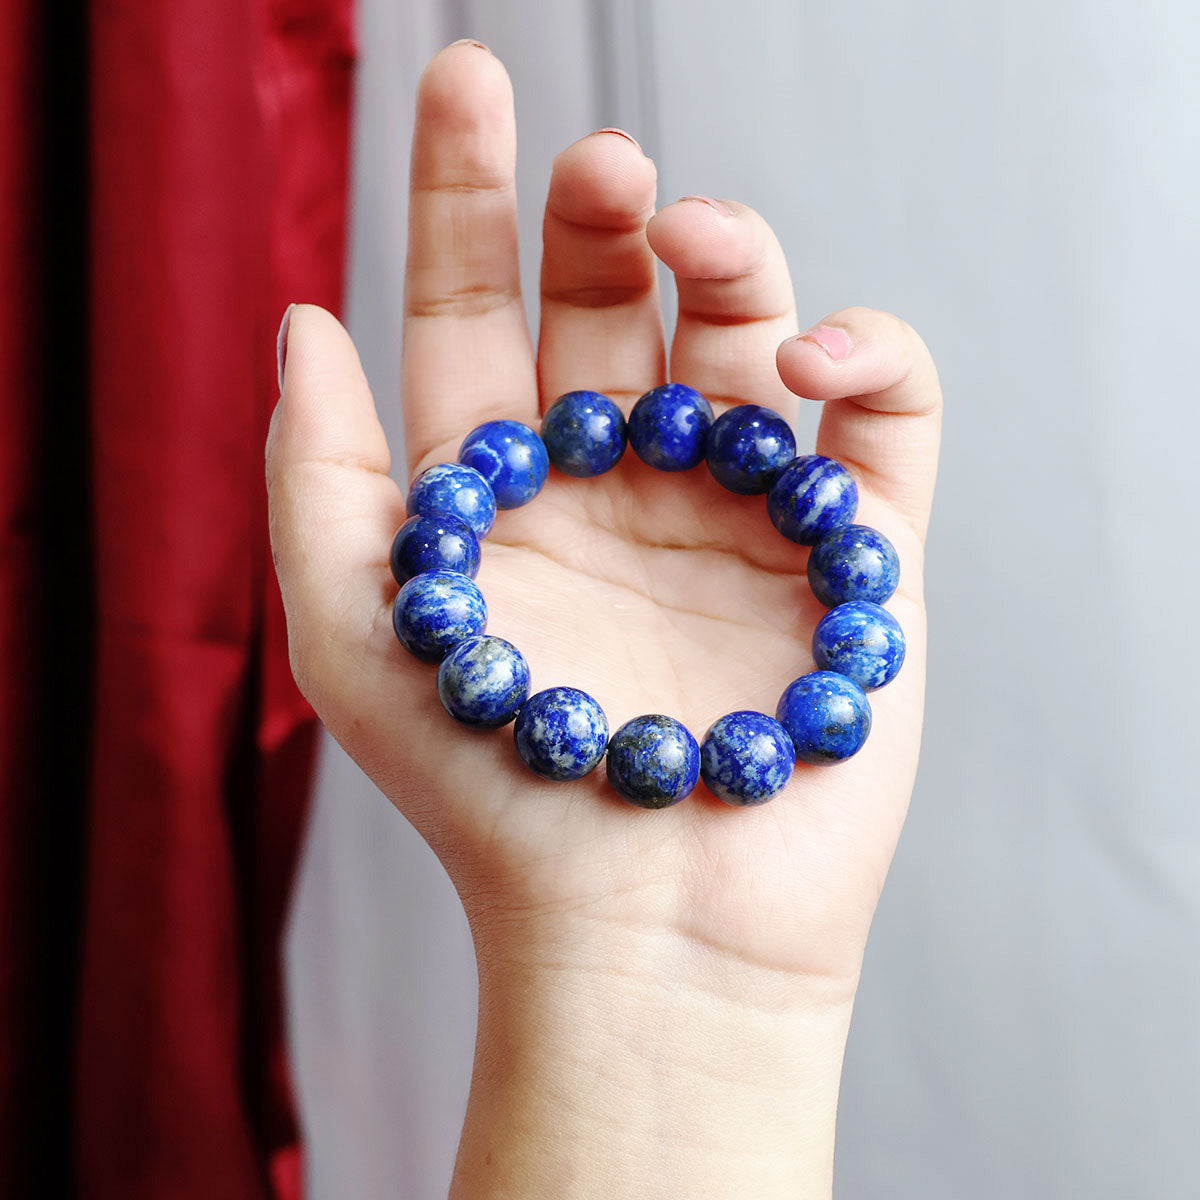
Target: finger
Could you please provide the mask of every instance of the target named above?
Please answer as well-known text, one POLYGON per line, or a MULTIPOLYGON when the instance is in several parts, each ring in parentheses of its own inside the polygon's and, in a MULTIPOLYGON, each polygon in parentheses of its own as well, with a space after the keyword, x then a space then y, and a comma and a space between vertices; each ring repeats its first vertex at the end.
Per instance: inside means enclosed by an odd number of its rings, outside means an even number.
POLYGON ((767 223, 754 211, 742 205, 690 196, 661 210, 648 225, 647 235, 654 252, 675 274, 679 302, 677 322, 670 357, 670 378, 695 387, 716 403, 758 403, 792 416, 797 403, 780 381, 773 359, 779 340, 797 331, 792 285, 783 252, 767 223))
POLYGON ((942 399, 936 368, 923 341, 909 325, 889 313, 858 307, 842 310, 779 347, 777 357, 780 378, 796 394, 825 402, 817 442, 818 452, 841 461, 872 494, 899 512, 922 539, 927 528, 935 481, 940 434, 942 399))
POLYGON ((640 394, 664 380, 665 356, 658 297, 656 261, 646 241, 645 228, 654 211, 656 176, 654 165, 627 134, 604 129, 573 144, 556 158, 552 173, 543 228, 544 251, 541 281, 541 325, 538 360, 543 409, 562 393, 579 388, 603 392, 622 404, 626 412, 640 394))
POLYGON ((271 543, 285 607, 294 669, 310 701, 322 676, 345 676, 382 624, 394 589, 387 561, 392 535, 404 519, 404 498, 389 474, 390 454, 357 354, 348 334, 331 314, 314 305, 293 305, 281 342, 285 348, 282 395, 271 420, 266 463, 271 543))
POLYGON ((402 377, 407 459, 411 473, 456 447, 466 433, 482 421, 502 417, 537 422, 536 372, 520 294, 515 183, 515 130, 511 84, 499 60, 474 43, 460 43, 443 50, 427 67, 419 84, 412 158, 402 377))

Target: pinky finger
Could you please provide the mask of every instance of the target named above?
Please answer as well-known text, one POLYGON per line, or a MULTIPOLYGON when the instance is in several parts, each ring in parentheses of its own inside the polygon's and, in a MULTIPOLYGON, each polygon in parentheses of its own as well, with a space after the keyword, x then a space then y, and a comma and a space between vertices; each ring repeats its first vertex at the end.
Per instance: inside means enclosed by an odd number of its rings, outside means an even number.
POLYGON ((888 505, 907 521, 922 540, 927 528, 935 481, 940 437, 942 398, 936 369, 924 342, 909 325, 889 313, 858 307, 836 312, 811 329, 782 343, 776 354, 780 377, 789 389, 802 397, 825 402, 816 450, 845 464, 876 499, 888 505))

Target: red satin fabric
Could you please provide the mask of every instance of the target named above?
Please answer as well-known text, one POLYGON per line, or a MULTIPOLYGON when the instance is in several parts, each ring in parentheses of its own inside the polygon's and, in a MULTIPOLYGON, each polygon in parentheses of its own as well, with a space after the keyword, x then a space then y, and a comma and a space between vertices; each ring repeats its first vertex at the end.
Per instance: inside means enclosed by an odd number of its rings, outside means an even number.
MULTIPOLYGON (((73 1046, 73 1148, 76 1194, 100 1200, 298 1198, 303 1170, 286 1061, 280 978, 281 938, 311 773, 315 720, 292 683, 266 531, 262 449, 277 392, 273 339, 283 309, 293 299, 340 307, 344 263, 353 58, 353 0, 90 0, 88 330, 63 333, 62 354, 77 340, 89 343, 87 425, 92 484, 91 539, 95 590, 77 595, 80 617, 91 622, 90 729, 62 729, 62 738, 90 745, 84 813, 75 1028, 60 1031, 73 1046)), ((0 695, 0 767, 8 780, 37 779, 19 696, 49 641, 35 634, 37 573, 22 567, 21 511, 31 487, 20 466, 38 433, 38 387, 31 369, 29 386, 5 393, 0 514, 5 520, 0 625, 6 676, 0 695)), ((12 1026, 38 996, 0 987, 0 1162, 14 1149, 23 1084, 12 1026)), ((21 223, 36 220, 33 198, 4 209, 5 269, 15 264, 16 293, 5 290, 1 333, 8 371, 29 340, 15 316, 36 283, 20 243, 21 223)), ((27 879, 0 857, 0 947, 6 984, 38 929, 27 879)), ((4 182, 20 185, 32 107, 7 72, 21 50, 5 28, 0 143, 4 182)), ((6 857, 23 824, 47 825, 56 800, 32 785, 0 805, 6 857)), ((37 12, 35 0, 10 11, 37 12)))

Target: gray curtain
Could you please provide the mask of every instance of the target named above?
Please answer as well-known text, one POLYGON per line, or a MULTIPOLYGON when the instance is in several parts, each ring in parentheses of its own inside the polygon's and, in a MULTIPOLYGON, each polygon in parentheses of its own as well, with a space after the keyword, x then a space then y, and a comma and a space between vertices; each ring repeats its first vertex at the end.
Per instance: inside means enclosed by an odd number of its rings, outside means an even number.
MULTIPOLYGON (((404 261, 406 160, 417 74, 439 45, 468 33, 487 42, 510 68, 517 93, 525 276, 536 291, 540 210, 554 152, 599 125, 626 125, 658 161, 663 202, 695 190, 750 202, 772 222, 791 258, 802 322, 853 302, 895 310, 919 328, 938 358, 947 399, 946 439, 928 562, 931 645, 928 727, 912 812, 875 922, 847 1058, 839 1128, 836 1193, 844 1200, 1009 1200, 1013 1197, 1184 1200, 1200 1190, 1200 779, 1196 765, 1200 641, 1191 612, 1200 584, 1195 462, 1200 438, 1196 282, 1200 277, 1200 11, 1191 0, 1137 6, 1065 0, 719 4, 694 0, 462 3, 362 0, 351 322, 394 446, 400 446, 398 329, 404 261)), ((468 933, 452 890, 431 853, 332 742, 327 744, 287 950, 292 1028, 313 1198, 444 1198, 470 1077, 475 976, 468 933)))

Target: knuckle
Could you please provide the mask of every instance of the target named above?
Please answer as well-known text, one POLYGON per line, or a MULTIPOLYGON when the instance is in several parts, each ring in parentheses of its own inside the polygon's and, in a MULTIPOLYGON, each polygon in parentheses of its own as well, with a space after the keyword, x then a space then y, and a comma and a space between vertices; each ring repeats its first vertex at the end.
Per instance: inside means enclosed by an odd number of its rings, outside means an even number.
POLYGON ((438 293, 410 295, 406 308, 408 316, 416 318, 444 317, 459 318, 471 318, 487 315, 519 300, 519 294, 510 288, 484 283, 479 283, 438 293))
POLYGON ((916 370, 923 372, 934 370, 932 355, 923 339, 913 326, 901 317, 889 311, 856 306, 843 309, 829 319, 835 323, 846 325, 850 330, 876 338, 894 348, 908 366, 909 371, 916 370))
POLYGON ((650 295, 653 289, 653 282, 628 285, 612 284, 594 284, 547 290, 543 294, 543 300, 573 308, 590 309, 612 308, 638 303, 650 295))
POLYGON ((909 348, 911 355, 915 358, 928 353, 925 343, 912 325, 902 318, 889 312, 882 313, 890 324, 893 335, 897 340, 902 340, 909 348))
POLYGON ((431 182, 413 184, 411 191, 414 196, 427 197, 448 197, 452 203, 463 199, 469 202, 477 199, 488 200, 495 197, 507 198, 512 191, 512 182, 505 172, 498 170, 489 175, 485 164, 477 164, 458 176, 446 176, 431 182))

